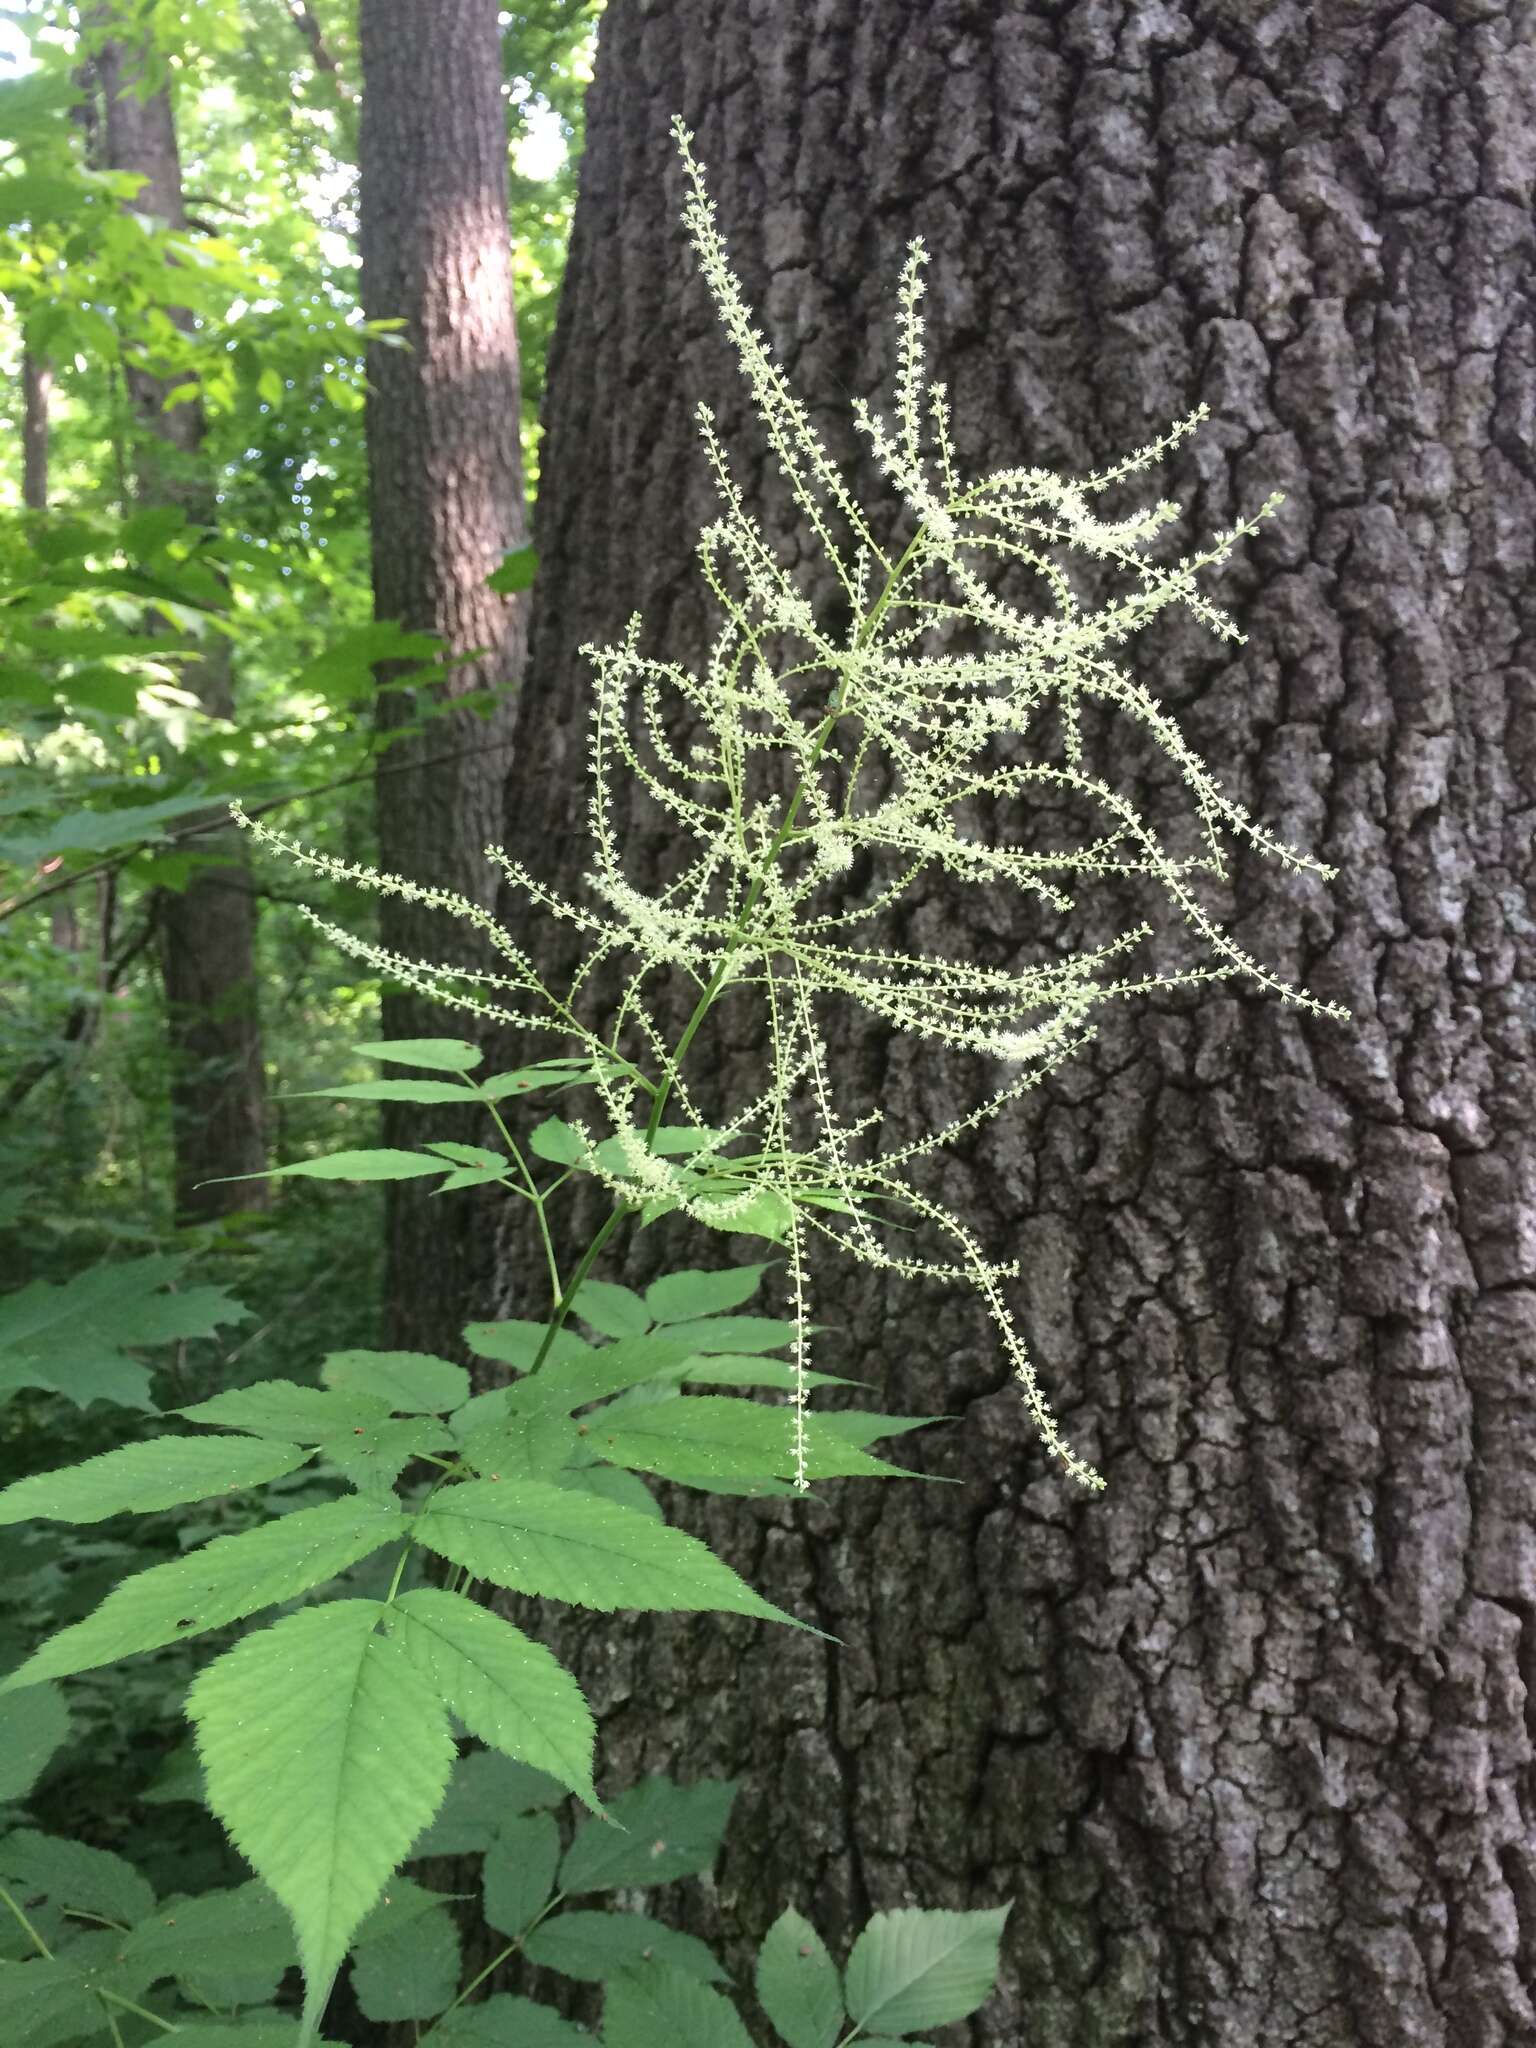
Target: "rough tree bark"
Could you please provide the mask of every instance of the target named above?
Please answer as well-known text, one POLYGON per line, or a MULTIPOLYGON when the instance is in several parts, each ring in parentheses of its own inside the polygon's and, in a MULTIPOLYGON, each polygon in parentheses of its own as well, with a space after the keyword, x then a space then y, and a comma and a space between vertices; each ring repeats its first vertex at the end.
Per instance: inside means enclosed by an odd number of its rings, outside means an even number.
MULTIPOLYGON (((1536 1155, 1531 1144, 1531 807, 1536 798, 1536 339, 1532 325, 1536 72, 1527 5, 991 4, 981 0, 828 0, 814 8, 617 0, 606 15, 547 410, 539 593, 507 830, 515 852, 559 886, 580 877, 587 674, 575 650, 645 609, 649 650, 696 657, 710 627, 689 570, 691 528, 712 510, 689 407, 717 403, 753 501, 789 534, 676 224, 668 116, 693 125, 744 280, 801 391, 847 452, 846 393, 883 397, 892 278, 914 231, 935 251, 927 309, 964 463, 1100 467, 1206 399, 1214 418, 1126 503, 1176 496, 1192 507, 1169 558, 1281 487, 1289 502, 1214 585, 1250 637, 1235 653, 1180 613, 1127 651, 1239 799, 1344 871, 1329 889, 1239 859, 1225 912, 1262 956, 1355 1011, 1351 1025, 1315 1024, 1239 988, 1106 1014, 1096 1048, 945 1171, 946 1195, 1025 1265, 1017 1304, 1070 1435, 1108 1473, 1108 1495, 1087 1500, 1048 1470, 983 1328, 944 1293, 822 1276, 823 1364, 879 1383, 882 1406, 954 1417, 910 1452, 959 1487, 836 1486, 811 1505, 672 1502, 768 1594, 838 1635, 843 1647, 722 1622, 544 1617, 596 1701, 605 1784, 666 1765, 746 1777, 717 1896, 692 1923, 735 1944, 793 1900, 836 1939, 875 1906, 1015 1901, 1000 1997, 955 2040, 1219 2048, 1512 2048, 1536 2038, 1536 1890, 1530 1769, 1536 1720, 1536 1155)), ((837 1029, 837 1071, 880 1097, 898 1133, 952 1111, 964 1079, 949 1062, 837 1029)), ((1004 904, 933 898, 914 925, 1006 961, 1033 929, 1004 904)), ((537 1262, 509 1240, 508 1301, 536 1302, 537 1262)), ((1105 729, 1092 742, 1133 788, 1141 767, 1105 729)))
MULTIPOLYGON (((376 793, 380 866, 490 904, 496 888, 482 848, 499 838, 514 698, 525 647, 524 605, 488 591, 485 580, 526 536, 519 428, 519 377, 507 212, 507 146, 496 0, 447 0, 425 9, 412 0, 363 0, 359 19, 363 84, 360 142, 363 293, 368 317, 404 319, 409 349, 371 348, 367 418, 376 617, 438 634, 451 654, 479 653, 452 671, 441 698, 494 690, 502 699, 491 717, 449 711, 388 745, 376 793)), ((467 1226, 465 1209, 427 1199, 414 1181, 390 1189, 386 1291, 390 1342, 430 1351, 459 1349, 462 1324, 477 1313, 489 1265, 488 1232, 467 1226)), ((400 954, 483 966, 475 936, 437 913, 385 899, 381 915, 383 943, 400 954)), ((384 1036, 463 1035, 464 1020, 403 991, 385 994, 384 1036)), ((484 1137, 479 1121, 388 1107, 385 1143, 484 1137)), ((424 708, 413 689, 382 690, 378 726, 386 739, 415 725, 424 708)))
MULTIPOLYGON (((254 954, 256 911, 243 835, 232 829, 200 835, 197 851, 206 859, 182 890, 161 890, 155 908, 167 1017, 176 1217, 180 1222, 201 1222, 264 1204, 268 1190, 261 1180, 209 1185, 230 1176, 260 1174, 266 1166, 265 1093, 254 954)), ((145 180, 132 201, 136 208, 179 230, 187 226, 171 98, 164 88, 143 95, 135 88, 143 65, 139 46, 126 37, 105 41, 94 61, 104 103, 101 143, 108 168, 139 173, 145 180)), ((132 368, 125 377, 137 424, 134 452, 137 496, 142 505, 175 505, 194 526, 216 523, 215 487, 202 454, 205 425, 197 400, 164 410, 167 383, 132 368)), ((233 684, 227 644, 210 634, 207 655, 184 668, 181 679, 217 721, 235 716, 233 684)), ((111 9, 95 18, 111 24, 111 9)))

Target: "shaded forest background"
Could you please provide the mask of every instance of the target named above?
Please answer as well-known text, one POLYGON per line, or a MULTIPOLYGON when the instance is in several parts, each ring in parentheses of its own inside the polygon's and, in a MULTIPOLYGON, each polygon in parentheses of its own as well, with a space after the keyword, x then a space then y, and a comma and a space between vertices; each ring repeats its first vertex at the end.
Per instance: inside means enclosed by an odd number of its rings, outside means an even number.
MULTIPOLYGON (((879 1385, 886 1407, 956 1418, 909 1459, 960 1486, 829 1491, 811 1504, 668 1501, 767 1593, 842 1639, 786 1645, 736 1622, 563 1617, 541 1630, 588 1686, 617 1778, 687 1761, 744 1780, 719 1884, 675 1909, 735 1962, 790 1897, 841 1936, 876 1906, 1015 1902, 1000 1996, 957 2042, 1513 2048, 1536 2031, 1536 1561, 1530 955, 1536 46, 1525 5, 1170 8, 828 5, 809 10, 614 0, 595 45, 592 9, 391 6, 207 0, 196 10, 36 11, 26 66, 0 88, 2 377, 13 451, 3 481, 0 1144, 6 1288, 100 1288, 43 1348, 0 1299, 6 1477, 107 1448, 147 1409, 384 1341, 460 1355, 467 1317, 524 1311, 537 1247, 483 1207, 214 1177, 377 1138, 373 1109, 305 1098, 350 1076, 356 1041, 430 1025, 401 991, 361 978, 292 908, 359 915, 216 829, 230 795, 347 861, 383 858, 494 903, 483 823, 559 887, 579 883, 584 642, 614 637, 635 608, 672 659, 699 653, 709 630, 688 560, 710 498, 689 414, 705 395, 790 560, 799 546, 677 230, 671 114, 695 126, 747 290, 836 452, 858 470, 846 399, 883 389, 892 280, 912 233, 936 251, 929 319, 968 462, 1093 469, 1206 400, 1214 419, 1147 490, 1185 501, 1184 549, 1281 487, 1285 515, 1219 582, 1250 641, 1235 655, 1188 626, 1161 625, 1130 653, 1240 800, 1343 872, 1331 890, 1236 864, 1224 912, 1254 949, 1355 1013, 1351 1027, 1300 1023, 1246 992, 1147 1006, 946 1171, 997 1250, 1024 1256, 1019 1312, 1109 1497, 1085 1503, 1048 1471, 984 1331, 958 1303, 821 1271, 838 1370, 879 1385), (534 497, 535 586, 485 604, 486 577, 524 542, 534 497)), ((51 1814, 156 1867, 217 1881, 229 1852, 195 1804, 166 1661, 77 1682, 76 1741, 46 1784, 51 1814)), ((121 1572, 129 1545, 4 1531, 3 1647, 17 1655, 121 1572)), ((833 1021, 833 1056, 903 1132, 949 1114, 966 1076, 833 1021)), ((1015 907, 931 901, 920 918, 1003 960, 1037 936, 1015 907)), ((658 1231, 611 1274, 644 1278, 679 1248, 658 1231)), ((1147 763, 1094 736, 1154 805, 1147 763)))

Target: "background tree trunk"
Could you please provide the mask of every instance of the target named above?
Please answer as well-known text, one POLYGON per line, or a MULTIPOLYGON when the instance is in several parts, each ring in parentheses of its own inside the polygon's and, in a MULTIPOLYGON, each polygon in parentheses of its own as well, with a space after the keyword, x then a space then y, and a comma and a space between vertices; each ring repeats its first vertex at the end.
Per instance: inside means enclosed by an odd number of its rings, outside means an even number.
MULTIPOLYGON (((518 366, 507 211, 507 145, 496 0, 363 0, 359 19, 363 84, 360 140, 363 295, 369 318, 403 318, 409 349, 372 347, 367 418, 376 617, 440 635, 451 654, 480 653, 452 671, 442 698, 494 690, 501 700, 489 719, 467 712, 440 715, 388 746, 376 792, 380 867, 491 904, 496 885, 482 849, 498 839, 516 685, 525 649, 523 605, 487 590, 486 579, 525 537, 518 366)), ((477 1314, 490 1269, 489 1231, 468 1226, 465 1208, 427 1199, 415 1182, 390 1188, 386 1290, 389 1342, 430 1351, 459 1350, 462 1325, 477 1314)), ((382 942, 398 954, 484 966, 476 936, 437 913, 382 899, 382 942)), ((385 992, 384 1036, 465 1035, 468 1019, 405 992, 385 992)), ((484 1138, 482 1122, 388 1106, 385 1143, 484 1138)), ((386 737, 414 726, 425 708, 416 691, 383 690, 377 720, 386 737)))
POLYGON ((22 455, 23 459, 22 502, 29 510, 40 511, 47 509, 50 424, 50 404, 53 381, 52 365, 29 348, 23 352, 21 369, 23 396, 22 455))
MULTIPOLYGON (((268 1190, 261 1180, 207 1186, 220 1177, 259 1174, 266 1167, 265 1098, 255 961, 256 912, 244 836, 232 828, 198 837, 201 865, 183 889, 160 891, 155 912, 167 1013, 174 1164, 174 1202, 177 1221, 193 1223, 264 1205, 268 1190)), ((165 88, 141 96, 136 87, 144 61, 137 44, 109 39, 95 60, 105 105, 101 136, 107 167, 140 174, 145 180, 131 204, 177 230, 187 227, 173 109, 165 88)), ((197 400, 164 410, 167 382, 132 368, 125 377, 138 428, 134 453, 140 504, 177 506, 194 526, 216 522, 215 486, 203 454, 204 416, 197 400)), ((205 657, 184 667, 181 678, 213 719, 230 720, 236 715, 228 644, 210 633, 205 657)))
MULTIPOLYGON (((747 290, 818 420, 851 457, 847 394, 886 399, 893 278, 913 232, 935 252, 926 311, 968 469, 1025 461, 1077 473, 1132 451, 1204 398, 1214 418, 1125 502, 1187 501, 1166 560, 1281 487, 1286 507, 1210 586, 1250 636, 1234 654, 1180 611, 1127 652, 1239 800, 1344 872, 1326 889, 1239 857, 1224 912, 1262 957, 1355 1011, 1351 1025, 1315 1024, 1245 988, 1106 1013, 1097 1046, 944 1170, 944 1189, 995 1252, 1023 1258, 1017 1305, 1069 1434, 1108 1474, 1108 1495, 1088 1500, 1048 1468, 988 1334, 958 1297, 824 1272, 822 1364, 878 1383, 880 1406, 957 1418, 902 1448, 959 1487, 826 1487, 809 1507, 673 1499, 764 1592, 839 1636, 842 1646, 710 1619, 542 1618, 599 1709, 602 1783, 660 1766, 746 1778, 716 1897, 692 1924, 737 1945, 792 1900, 837 1941, 877 1906, 1014 1901, 1001 1995, 956 2041, 1209 2048, 1511 2048, 1536 2036, 1536 1891, 1530 1770, 1536 1714, 1536 1155, 1532 1151, 1530 819, 1536 784, 1532 49, 1519 8, 1350 7, 995 8, 978 0, 829 0, 815 9, 617 0, 605 17, 546 418, 536 621, 510 797, 511 849, 558 887, 580 878, 587 672, 576 651, 645 609, 647 650, 690 661, 712 630, 689 564, 694 526, 714 511, 689 409, 716 405, 751 503, 796 547, 678 227, 669 116, 692 125, 747 290)), ((895 1134, 929 1126, 972 1092, 957 1064, 842 1024, 829 1027, 840 1078, 882 1101, 895 1134)), ((1036 926, 1002 903, 934 895, 913 923, 991 960, 1016 958, 1036 926)), ((1140 762, 1107 727, 1090 738, 1115 780, 1156 802, 1140 762)), ((535 1269, 515 1235, 507 1244, 509 1304, 535 1269)))

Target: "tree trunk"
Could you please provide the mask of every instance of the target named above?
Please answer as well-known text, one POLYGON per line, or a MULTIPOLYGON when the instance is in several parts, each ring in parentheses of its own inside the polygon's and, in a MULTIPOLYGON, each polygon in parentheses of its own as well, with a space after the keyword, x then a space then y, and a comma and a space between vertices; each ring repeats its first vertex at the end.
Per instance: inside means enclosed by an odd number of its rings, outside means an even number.
MULTIPOLYGON (((266 1166, 265 1099, 255 960, 256 913, 244 836, 233 829, 199 836, 198 853, 206 859, 181 891, 162 890, 155 909, 167 1013, 176 1218, 194 1224, 265 1204, 268 1187, 260 1180, 209 1185, 230 1176, 260 1174, 266 1166)), ((103 147, 108 168, 139 173, 145 180, 131 204, 178 230, 187 226, 172 106, 164 88, 141 97, 135 85, 141 67, 136 47, 110 39, 95 60, 104 100, 103 147)), ((129 368, 125 379, 136 419, 137 498, 143 506, 175 505, 194 526, 217 524, 217 495, 203 451, 204 416, 196 400, 165 411, 166 381, 129 368)), ((235 708, 228 644, 210 633, 207 655, 183 668, 181 679, 214 720, 232 720, 235 708)))
POLYGON ((22 502, 29 510, 42 511, 47 509, 50 426, 50 404, 53 381, 52 365, 27 348, 22 357, 23 415, 22 450, 23 461, 22 502))
MULTIPOLYGON (((483 848, 499 837, 514 697, 525 648, 523 604, 488 591, 485 580, 525 538, 517 353, 506 195, 507 149, 496 0, 363 0, 359 19, 363 85, 360 143, 363 298, 369 318, 402 318, 409 349, 372 347, 367 417, 376 617, 439 635, 450 654, 478 653, 452 671, 440 699, 494 691, 499 703, 488 719, 469 711, 444 713, 388 745, 376 791, 380 867, 491 904, 496 888, 483 848)), ((390 1188, 386 1290, 389 1342, 430 1351, 458 1351, 463 1323, 480 1313, 490 1266, 488 1232, 467 1226, 467 1209, 429 1199, 415 1181, 390 1188)), ((382 943, 397 954, 483 967, 477 937, 435 911, 385 898, 381 904, 382 943)), ((406 990, 385 991, 384 1036, 464 1035, 465 1016, 432 1006, 406 990)), ((482 1121, 387 1106, 385 1143, 484 1138, 482 1121)), ((381 735, 405 734, 427 708, 425 691, 384 688, 377 709, 381 735)))
MULTIPOLYGON (((1137 449, 1203 399, 1214 417, 1126 502, 1183 501, 1183 548, 1283 488, 1287 505, 1207 586, 1250 636, 1235 654, 1171 611, 1124 653, 1236 798, 1343 872, 1326 890, 1240 857, 1224 913, 1267 962, 1355 1012, 1349 1025, 1313 1021, 1235 984, 1104 1012, 1097 1044, 945 1168, 945 1193, 996 1255, 1023 1259, 1015 1305, 1070 1436, 1107 1474, 1108 1494, 1086 1498, 1048 1466, 987 1331, 944 1290, 822 1272, 820 1363, 879 1385, 878 1406, 954 1418, 901 1450, 960 1486, 829 1486, 809 1506, 673 1499, 764 1592, 839 1637, 841 1646, 718 1620, 544 1617, 600 1711, 603 1784, 661 1767, 745 1777, 717 1894, 690 1923, 742 1950, 791 1901, 838 1943, 875 1907, 1014 1902, 1000 1996, 951 2038, 996 2047, 1512 2048, 1536 2038, 1536 1884, 1530 1778, 1536 1680, 1536 1151, 1532 1151, 1530 821, 1536 794, 1532 148, 1536 74, 1512 9, 1385 5, 1221 10, 827 0, 815 9, 615 0, 605 17, 546 418, 536 621, 509 799, 510 849, 556 887, 580 887, 588 672, 577 651, 645 611, 647 652, 694 662, 715 627, 688 562, 694 527, 714 510, 690 408, 715 405, 749 503, 794 533, 678 228, 669 116, 692 126, 746 290, 814 417, 852 463, 849 393, 888 409, 892 283, 911 234, 930 245, 929 330, 967 471, 1024 463, 1078 475, 1137 449)), ((838 1075, 878 1099, 895 1134, 930 1128, 965 1098, 957 1062, 829 1023, 838 1075)), ((1036 922, 958 892, 916 913, 983 960, 1016 959, 1036 922)), ((1091 735, 1113 779, 1147 793, 1144 769, 1108 726, 1091 735)), ((527 1246, 509 1238, 508 1302, 537 1313, 527 1246)))

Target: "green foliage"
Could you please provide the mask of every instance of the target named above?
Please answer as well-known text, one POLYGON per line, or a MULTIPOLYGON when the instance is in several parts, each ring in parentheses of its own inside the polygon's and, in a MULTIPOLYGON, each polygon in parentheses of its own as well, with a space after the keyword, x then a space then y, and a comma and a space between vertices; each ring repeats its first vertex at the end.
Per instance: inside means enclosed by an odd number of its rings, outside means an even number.
MULTIPOLYGON (((544 2003, 505 1991, 469 2004, 489 1970, 465 1981, 456 1908, 470 1906, 504 1939, 492 1967, 535 1968, 600 1991, 602 2048, 723 2048, 748 2043, 740 1992, 706 1943, 629 1904, 627 1895, 711 1871, 729 1821, 734 1787, 650 1777, 612 1799, 606 1817, 562 1822, 562 1786, 493 1752, 438 1750, 430 1700, 419 1700, 427 1725, 401 1730, 369 1678, 382 1638, 343 1602, 279 1622, 293 1637, 290 1691, 326 1691, 325 1733, 302 1763, 317 1803, 333 1795, 350 1753, 359 1767, 379 1740, 393 1768, 373 1775, 381 1811, 333 1863, 324 1830, 265 1812, 257 1786, 262 1761, 308 1724, 302 1705, 287 1706, 275 1659, 254 1657, 262 1636, 248 1638, 250 1689, 236 1687, 231 1659, 214 1687, 229 1694, 202 1731, 227 1751, 252 1831, 270 1833, 300 1940, 272 1890, 260 1882, 161 1897, 125 1859, 21 1826, 0 1839, 0 1893, 12 1904, 18 1953, 0 1958, 0 2027, 6 2038, 105 2048, 119 2022, 147 2011, 179 2041, 296 2045, 300 2031, 282 2007, 287 1973, 308 1941, 350 1968, 351 1995, 366 2022, 434 2022, 421 2040, 444 2048, 576 2048, 593 2037, 544 2003), (448 1852, 482 1859, 476 1897, 447 1897, 403 1873, 363 1912, 379 1841, 404 1834, 412 1795, 448 1779, 434 1825, 405 1845, 412 1860, 448 1852), (626 1893, 626 1905, 605 1911, 569 1902, 610 1891, 626 1893), (242 1735, 241 1708, 260 1724, 242 1735)), ((790 1908, 766 1934, 753 1972, 757 2003, 787 2048, 912 2037, 977 2010, 996 1980, 998 1935, 1007 1911, 878 1913, 855 1940, 844 1981, 813 1926, 790 1908)))

